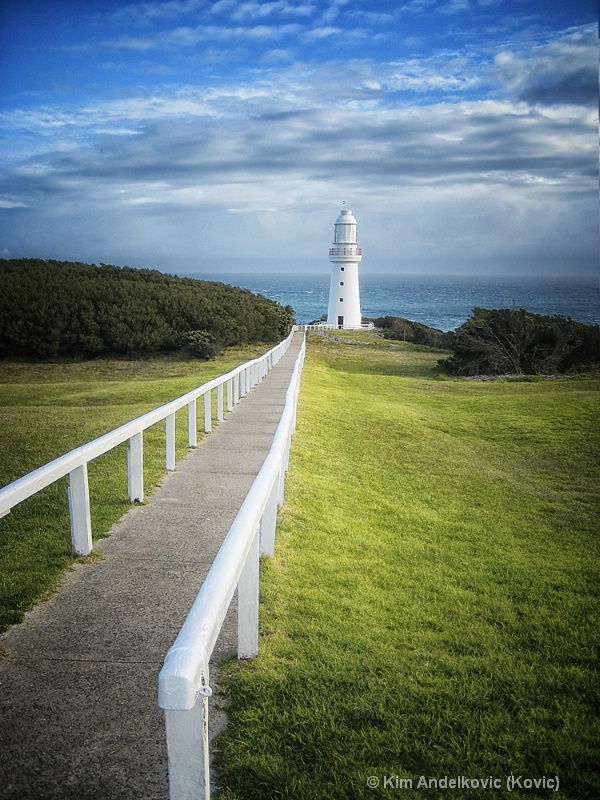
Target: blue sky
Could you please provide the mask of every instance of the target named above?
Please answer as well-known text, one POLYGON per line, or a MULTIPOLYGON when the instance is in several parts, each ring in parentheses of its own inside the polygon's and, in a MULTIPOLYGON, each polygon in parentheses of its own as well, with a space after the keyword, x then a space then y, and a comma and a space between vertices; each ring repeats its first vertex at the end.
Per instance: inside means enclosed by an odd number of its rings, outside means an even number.
POLYGON ((596 0, 247 0, 170 0, 126 3, 112 0, 2 0, 0 14, 0 256, 30 256, 147 267, 178 273, 297 272, 328 272, 327 252, 342 201, 354 210, 364 254, 361 270, 374 274, 497 274, 592 275, 598 272, 598 28, 596 0))

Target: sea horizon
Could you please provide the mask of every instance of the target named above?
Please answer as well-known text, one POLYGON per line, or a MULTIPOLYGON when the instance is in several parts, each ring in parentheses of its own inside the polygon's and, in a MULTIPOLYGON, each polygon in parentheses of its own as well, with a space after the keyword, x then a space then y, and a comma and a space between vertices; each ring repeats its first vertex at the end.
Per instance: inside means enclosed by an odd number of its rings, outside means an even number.
MULTIPOLYGON (((475 307, 521 309, 543 315, 568 317, 586 324, 600 324, 600 281, 595 276, 521 276, 423 275, 365 274, 360 276, 361 305, 363 318, 373 319, 385 316, 398 316, 444 331, 452 331, 464 324, 475 307)), ((301 276, 282 273, 194 273, 180 276, 226 283, 248 289, 294 309, 297 324, 305 324, 320 319, 327 311, 329 288, 329 271, 321 273, 307 273, 301 276)))

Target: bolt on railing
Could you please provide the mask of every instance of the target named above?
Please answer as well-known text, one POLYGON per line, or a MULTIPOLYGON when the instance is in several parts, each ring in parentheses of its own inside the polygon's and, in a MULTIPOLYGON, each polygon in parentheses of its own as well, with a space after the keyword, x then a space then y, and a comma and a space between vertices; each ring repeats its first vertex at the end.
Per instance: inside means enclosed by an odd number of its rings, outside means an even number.
POLYGON ((277 510, 284 500, 284 485, 295 422, 300 380, 305 352, 304 338, 286 395, 284 409, 269 452, 232 525, 228 532, 181 629, 167 655, 159 677, 158 705, 164 710, 168 755, 170 800, 210 800, 210 760, 208 726, 208 698, 212 693, 209 676, 209 661, 236 587, 238 592, 238 658, 254 658, 258 653, 259 592, 259 559, 261 554, 271 556, 274 552, 277 510))
POLYGON ((186 406, 188 411, 188 443, 191 448, 197 446, 197 400, 203 397, 204 411, 204 432, 212 431, 212 391, 217 391, 217 421, 222 420, 224 415, 224 387, 226 387, 227 408, 228 412, 267 374, 289 348, 293 335, 293 330, 288 337, 262 356, 245 363, 170 402, 151 411, 67 453, 0 489, 0 517, 5 516, 15 506, 65 476, 69 476, 68 499, 73 550, 79 556, 86 556, 92 551, 92 537, 87 465, 91 461, 113 449, 124 442, 128 442, 127 459, 128 491, 130 503, 142 502, 144 498, 143 463, 143 431, 165 419, 166 470, 175 470, 175 413, 186 406))

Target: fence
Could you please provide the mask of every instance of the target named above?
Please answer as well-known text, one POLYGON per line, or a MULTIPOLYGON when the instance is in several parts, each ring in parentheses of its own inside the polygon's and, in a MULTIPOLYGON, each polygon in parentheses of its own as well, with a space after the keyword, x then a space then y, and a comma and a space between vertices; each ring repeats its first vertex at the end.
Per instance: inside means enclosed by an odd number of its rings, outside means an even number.
POLYGON ((375 327, 373 322, 362 323, 360 326, 347 326, 321 322, 319 323, 315 323, 305 324, 297 326, 297 329, 301 331, 316 331, 339 330, 371 330, 375 327))
POLYGON ((277 509, 284 499, 284 483, 295 420, 300 378, 305 352, 305 340, 297 358, 286 396, 284 409, 269 453, 234 521, 210 569, 195 601, 177 638, 167 655, 159 679, 158 705, 164 709, 168 752, 170 800, 210 800, 210 762, 208 728, 208 698, 212 693, 209 680, 209 661, 236 587, 238 591, 238 658, 254 658, 258 652, 259 560, 261 554, 272 555, 274 550, 277 509))
POLYGON ((84 445, 69 452, 0 489, 0 517, 5 516, 15 506, 65 476, 69 476, 68 500, 69 504, 72 543, 76 555, 88 555, 92 548, 92 538, 87 463, 127 441, 128 489, 130 502, 142 501, 144 497, 143 466, 143 431, 164 420, 165 424, 166 470, 175 470, 175 413, 188 406, 188 443, 191 448, 197 446, 197 400, 203 397, 204 419, 204 432, 212 430, 213 390, 217 393, 216 417, 218 421, 224 419, 225 405, 228 411, 260 381, 280 359, 287 350, 292 340, 293 332, 286 339, 262 356, 239 366, 225 375, 220 376, 170 402, 147 413, 84 445))

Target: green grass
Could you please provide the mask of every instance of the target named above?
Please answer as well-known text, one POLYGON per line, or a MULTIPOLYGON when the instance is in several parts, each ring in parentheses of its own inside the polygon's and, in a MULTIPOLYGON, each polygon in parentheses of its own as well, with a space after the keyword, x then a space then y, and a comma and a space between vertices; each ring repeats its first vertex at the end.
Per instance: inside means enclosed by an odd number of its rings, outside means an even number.
MULTIPOLYGON (((40 363, 34 362, 0 362, 0 487, 5 485, 49 461, 182 394, 266 350, 266 346, 231 349, 212 362, 181 360, 166 357, 134 361, 106 359, 83 362, 40 363)), ((73 563, 67 497, 68 478, 65 478, 22 503, 0 520, 0 631, 21 620, 25 611, 55 588, 61 573, 73 563)), ((93 539, 102 538, 128 508, 126 445, 122 445, 89 464, 89 477, 93 539)), ((165 472, 165 445, 164 422, 144 433, 144 470, 145 494, 150 494, 165 472)), ((177 414, 177 459, 187 452, 187 413, 185 409, 177 414)), ((203 413, 201 403, 198 408, 198 425, 203 428, 203 413)))
MULTIPOLYGON (((597 664, 599 485, 598 377, 530 382, 441 380, 432 371, 441 354, 399 344, 325 344, 315 337, 308 348, 284 507, 281 511, 275 559, 262 564, 260 655, 254 662, 225 664, 222 680, 228 700, 229 728, 219 742, 221 796, 230 800, 383 798, 403 793, 383 784, 386 777, 413 780, 412 798, 475 798, 506 793, 506 776, 559 777, 561 790, 553 796, 575 800, 600 796, 597 759, 599 741, 597 664), (439 777, 500 778, 504 790, 417 788, 420 777, 439 777), (379 788, 367 788, 369 775, 380 778, 379 788)), ((516 789, 513 797, 549 797, 549 790, 516 789)))

